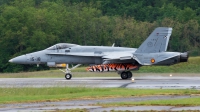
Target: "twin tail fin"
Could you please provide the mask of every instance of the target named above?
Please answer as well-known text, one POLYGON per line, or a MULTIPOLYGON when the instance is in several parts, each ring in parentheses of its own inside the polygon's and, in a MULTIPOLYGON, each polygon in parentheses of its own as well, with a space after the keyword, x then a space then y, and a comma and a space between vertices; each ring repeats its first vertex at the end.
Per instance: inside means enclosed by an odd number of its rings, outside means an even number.
POLYGON ((172 28, 168 27, 159 27, 155 29, 149 36, 140 46, 136 51, 136 53, 150 53, 165 52, 167 49, 168 43, 172 32, 172 28))

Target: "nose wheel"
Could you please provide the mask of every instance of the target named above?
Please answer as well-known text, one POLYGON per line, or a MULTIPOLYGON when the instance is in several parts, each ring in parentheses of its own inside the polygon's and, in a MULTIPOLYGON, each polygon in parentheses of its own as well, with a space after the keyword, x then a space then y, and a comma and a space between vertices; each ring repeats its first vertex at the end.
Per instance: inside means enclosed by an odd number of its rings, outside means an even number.
POLYGON ((66 73, 65 76, 66 79, 69 80, 73 77, 72 76, 70 73, 66 73))

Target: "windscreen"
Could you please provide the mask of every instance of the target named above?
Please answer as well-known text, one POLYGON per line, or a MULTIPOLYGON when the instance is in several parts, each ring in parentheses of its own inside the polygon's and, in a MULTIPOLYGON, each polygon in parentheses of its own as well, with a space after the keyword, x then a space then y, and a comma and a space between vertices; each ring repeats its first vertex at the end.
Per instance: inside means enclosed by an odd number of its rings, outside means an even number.
POLYGON ((60 49, 64 49, 75 46, 79 46, 80 45, 72 44, 64 43, 61 43, 54 45, 46 49, 49 50, 53 50, 60 49))

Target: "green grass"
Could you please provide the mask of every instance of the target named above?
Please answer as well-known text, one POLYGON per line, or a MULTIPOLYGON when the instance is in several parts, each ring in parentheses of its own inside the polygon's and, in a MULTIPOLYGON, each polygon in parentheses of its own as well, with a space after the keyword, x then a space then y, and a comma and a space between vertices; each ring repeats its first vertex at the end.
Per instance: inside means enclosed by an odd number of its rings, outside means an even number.
MULTIPOLYGON (((151 74, 152 72, 155 76, 155 73, 158 73, 158 75, 161 75, 165 73, 177 73, 182 74, 186 73, 192 73, 199 74, 200 72, 200 57, 191 57, 188 62, 184 63, 180 63, 175 65, 169 66, 144 66, 139 69, 141 70, 136 71, 132 71, 134 76, 142 76, 146 73, 151 74)), ((44 71, 31 72, 13 73, 0 73, 0 78, 39 78, 43 77, 45 78, 54 77, 58 77, 63 78, 65 74, 57 69, 50 69, 52 70, 44 71)), ((80 67, 73 70, 72 71, 73 77, 119 77, 116 72, 86 72, 86 67, 80 67)), ((191 74, 188 76, 193 75, 191 74)), ((168 76, 170 75, 168 74, 167 74, 168 76)), ((166 77, 166 74, 165 75, 166 77)))
POLYGON ((139 96, 154 95, 189 95, 194 94, 199 95, 200 91, 198 90, 192 90, 188 89, 184 90, 177 90, 157 89, 137 89, 117 88, 92 88, 78 87, 74 88, 70 87, 56 87, 32 88, 28 87, 30 88, 0 88, 0 103, 8 103, 27 102, 33 102, 52 101, 70 100, 77 99, 95 99, 104 98, 123 97, 139 96))
POLYGON ((136 72, 141 73, 200 73, 200 57, 190 57, 188 61, 188 62, 181 63, 169 66, 146 66, 140 67, 142 68, 138 71, 136 72))
MULTIPOLYGON (((200 57, 190 57, 188 61, 189 62, 179 63, 174 65, 168 66, 144 66, 139 69, 141 70, 135 71, 133 72, 140 73, 200 73, 200 57)), ((82 67, 78 68, 72 71, 77 72, 84 72, 86 71, 86 67, 82 67)))
MULTIPOLYGON (((174 65, 168 66, 143 66, 139 69, 141 70, 135 71, 133 72, 140 73, 200 73, 200 57, 190 57, 188 61, 189 62, 179 63, 174 65)), ((74 72, 86 72, 86 68, 88 67, 81 67, 77 68, 71 71, 74 72)))

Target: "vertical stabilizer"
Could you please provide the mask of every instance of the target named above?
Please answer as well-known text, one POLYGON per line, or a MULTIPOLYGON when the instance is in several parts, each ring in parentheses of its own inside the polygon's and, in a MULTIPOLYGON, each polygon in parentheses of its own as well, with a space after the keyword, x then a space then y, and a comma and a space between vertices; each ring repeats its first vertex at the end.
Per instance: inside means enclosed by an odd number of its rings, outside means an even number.
POLYGON ((167 49, 168 44, 169 40, 170 37, 172 32, 172 28, 166 27, 159 27, 155 29, 150 35, 140 46, 136 51, 136 53, 150 53, 165 52, 167 49))

